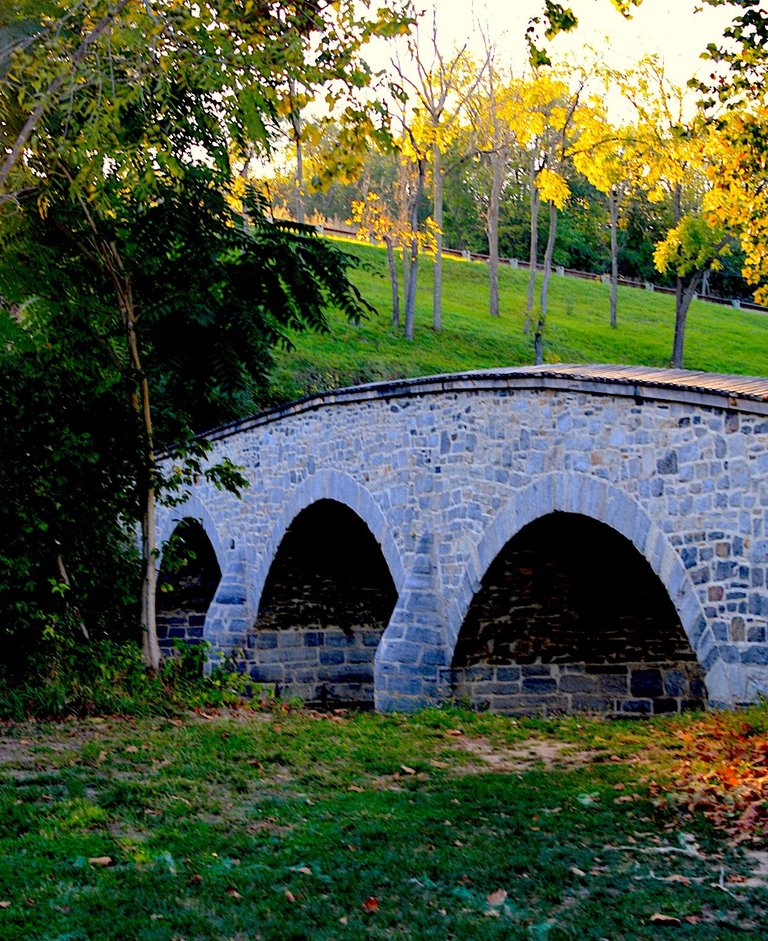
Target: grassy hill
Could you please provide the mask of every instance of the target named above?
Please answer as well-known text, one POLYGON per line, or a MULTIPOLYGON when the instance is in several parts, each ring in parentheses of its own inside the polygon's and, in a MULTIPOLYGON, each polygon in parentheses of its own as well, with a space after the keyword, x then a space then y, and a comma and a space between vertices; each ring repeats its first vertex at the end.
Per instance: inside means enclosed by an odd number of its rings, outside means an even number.
MULTIPOLYGON (((367 245, 344 242, 343 248, 361 259, 362 265, 353 274, 353 280, 379 312, 355 327, 338 314, 331 315, 331 332, 325 335, 307 334, 295 336, 296 349, 278 354, 270 395, 274 403, 333 388, 362 382, 483 368, 532 364, 533 340, 522 333, 528 272, 503 266, 500 273, 501 318, 492 318, 488 312, 488 276, 485 264, 444 259, 444 332, 438 335, 431 330, 432 264, 430 258, 421 258, 414 341, 409 343, 391 325, 391 293, 384 250, 367 245)), ((615 363, 669 366, 671 353, 674 319, 674 297, 632 288, 619 288, 618 329, 609 326, 609 285, 553 275, 550 294, 550 313, 545 333, 545 357, 548 362, 583 363, 615 363)), ((746 375, 768 376, 768 316, 703 302, 694 302, 689 313, 685 349, 685 368, 746 375)))

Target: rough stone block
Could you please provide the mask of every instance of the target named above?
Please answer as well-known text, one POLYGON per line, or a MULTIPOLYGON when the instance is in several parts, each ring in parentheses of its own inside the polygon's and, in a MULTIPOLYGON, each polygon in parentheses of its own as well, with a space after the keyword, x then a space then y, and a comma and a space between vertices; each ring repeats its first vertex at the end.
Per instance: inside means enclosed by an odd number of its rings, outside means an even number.
POLYGON ((656 669, 636 669, 631 671, 630 680, 630 690, 633 697, 641 698, 644 697, 653 698, 662 696, 663 692, 662 679, 660 670, 656 669))
POLYGON ((559 685, 560 692, 581 693, 587 693, 596 691, 598 687, 597 677, 583 674, 566 674, 560 678, 559 685))
POLYGON ((534 677, 523 678, 522 683, 523 692, 539 694, 554 693, 557 691, 557 681, 550 677, 541 677, 538 676, 534 677))

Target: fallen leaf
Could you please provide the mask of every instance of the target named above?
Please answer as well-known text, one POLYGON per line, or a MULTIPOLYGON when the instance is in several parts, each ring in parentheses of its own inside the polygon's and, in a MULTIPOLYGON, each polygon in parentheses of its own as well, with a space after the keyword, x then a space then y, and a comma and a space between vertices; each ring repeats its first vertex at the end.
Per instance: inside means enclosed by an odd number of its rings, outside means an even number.
POLYGON ((0 909, 7 909, 11 906, 11 902, 9 901, 0 901, 0 909))
POLYGON ((203 879, 202 875, 198 873, 192 875, 187 882, 187 885, 198 885, 202 883, 203 879))
POLYGON ((665 881, 672 883, 679 883, 685 885, 690 885, 691 883, 689 878, 681 874, 673 874, 667 877, 665 881))
POLYGON ((697 915, 688 915, 684 917, 684 921, 689 924, 699 924, 702 922, 702 918, 697 915))
POLYGON ((499 888, 487 896, 487 901, 490 906, 501 906, 508 897, 507 891, 502 888, 499 888))
POLYGON ((414 775, 417 773, 416 770, 406 765, 401 765, 400 767, 403 773, 407 775, 414 775))
POLYGON ((650 922, 659 924, 676 925, 680 925, 681 921, 679 918, 656 912, 649 918, 650 922))
POLYGON ((309 867, 305 866, 300 866, 295 871, 302 874, 307 875, 312 875, 312 871, 309 867))
POLYGON ((364 788, 360 787, 356 785, 350 785, 348 789, 351 792, 360 793, 364 793, 364 788))
POLYGON ((444 733, 449 736, 459 736, 463 735, 463 730, 459 729, 449 729, 444 733))
POLYGON ((113 861, 111 856, 99 856, 97 857, 92 857, 88 859, 88 863, 93 866, 102 867, 107 867, 111 865, 113 861))
POLYGON ((343 917, 339 918, 339 923, 345 927, 348 923, 348 917, 346 916, 341 916, 343 917))
POLYGON ((284 896, 289 903, 295 903, 296 899, 292 892, 288 889, 285 889, 284 896))
POLYGON ((125 752, 131 754, 138 753, 139 750, 138 746, 134 745, 130 745, 125 748, 125 752))
POLYGON ((574 866, 570 866, 570 872, 574 875, 581 877, 585 876, 586 872, 574 866))
POLYGON ((241 899, 242 895, 233 887, 231 886, 226 888, 226 894, 231 897, 235 899, 241 899))
POLYGON ((372 896, 368 898, 363 901, 362 906, 363 910, 368 913, 374 913, 378 911, 378 899, 372 896))

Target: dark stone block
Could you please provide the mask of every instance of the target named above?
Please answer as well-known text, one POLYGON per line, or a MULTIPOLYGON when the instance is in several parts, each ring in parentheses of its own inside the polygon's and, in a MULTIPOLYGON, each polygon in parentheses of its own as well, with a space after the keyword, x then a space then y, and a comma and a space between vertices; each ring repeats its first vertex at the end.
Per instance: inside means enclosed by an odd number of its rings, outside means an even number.
POLYGON ((270 684, 283 681, 283 670, 281 666, 276 664, 268 665, 260 665, 252 666, 249 671, 251 678, 254 682, 270 684))
POLYGON ((768 647, 764 646, 752 646, 743 651, 741 658, 742 662, 747 664, 762 665, 768 664, 768 647))
POLYGON ((324 642, 324 636, 323 632, 317 631, 306 631, 303 636, 304 646, 309 647, 314 647, 323 646, 324 642))
POLYGON ((339 649, 331 649, 323 648, 320 652, 319 659, 321 664, 326 665, 334 665, 343 663, 345 659, 345 656, 343 651, 339 649))
POLYGON ((273 649, 277 647, 277 637, 275 633, 270 631, 271 632, 257 632, 255 635, 254 646, 258 649, 273 649))
POLYGON ((551 669, 548 665, 538 664, 528 664, 522 666, 522 673, 523 677, 547 677, 551 676, 551 669))
POLYGON ((191 627, 201 627, 205 624, 206 616, 205 614, 191 614, 188 619, 188 622, 191 627))
POLYGON ((678 701, 672 698, 658 698, 653 701, 653 714, 664 714, 677 712, 679 708, 678 701))
POLYGON ((621 674, 606 674, 598 676, 599 689, 601 693, 612 693, 626 695, 628 691, 628 675, 626 671, 621 674))
POLYGON ((324 637, 324 645, 327 647, 345 647, 351 645, 354 641, 353 637, 337 631, 326 631, 324 637))
POLYGON ((563 692, 583 693, 596 691, 597 686, 597 677, 581 674, 567 674, 560 678, 559 688, 563 692))
POLYGON ((694 547, 688 547, 683 549, 681 554, 684 565, 686 569, 691 569, 697 564, 698 558, 698 550, 694 547))
POLYGON ((529 677, 522 680, 522 688, 524 692, 535 693, 540 694, 553 693, 557 692, 557 681, 550 677, 529 677))
POLYGON ((602 713, 614 711, 614 700, 606 697, 585 695, 574 695, 571 699, 571 707, 573 711, 588 712, 597 712, 602 713))
POLYGON ((674 697, 679 697, 685 695, 688 690, 688 681, 686 675, 681 671, 672 670, 666 676, 664 682, 665 692, 667 696, 674 697))
POLYGON ((695 676, 690 679, 689 695, 696 700, 706 700, 707 697, 707 693, 703 678, 700 676, 695 676))
POLYGON ((644 697, 653 698, 661 696, 663 692, 661 673, 659 669, 636 669, 631 672, 630 683, 631 694, 635 697, 644 697))
POLYGON ((446 654, 444 648, 438 647, 425 647, 422 653, 421 659, 421 663, 427 665, 432 665, 437 666, 442 665, 446 665, 446 654))
POLYGON ((678 473, 678 461, 676 451, 672 450, 664 458, 657 460, 657 472, 662 475, 678 473))
POLYGON ((521 671, 519 667, 513 667, 505 666, 496 668, 496 679, 500 682, 511 682, 519 680, 521 675, 521 671))
POLYGON ((626 700, 621 703, 621 710, 623 713, 640 715, 641 713, 646 715, 651 713, 651 702, 648 700, 638 700, 632 699, 630 700, 626 700))
POLYGON ((703 711, 705 708, 705 703, 703 699, 688 699, 681 701, 680 706, 681 711, 685 712, 696 711, 703 711))

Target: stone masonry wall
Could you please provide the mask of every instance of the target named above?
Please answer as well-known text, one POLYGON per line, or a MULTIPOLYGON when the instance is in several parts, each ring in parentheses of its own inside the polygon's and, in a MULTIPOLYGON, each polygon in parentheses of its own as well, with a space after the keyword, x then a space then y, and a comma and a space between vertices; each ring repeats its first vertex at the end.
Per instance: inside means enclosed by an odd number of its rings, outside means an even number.
POLYGON ((657 714, 705 708, 706 694, 701 667, 689 661, 655 663, 646 661, 616 665, 579 663, 511 665, 485 664, 453 669, 450 679, 454 698, 460 702, 468 702, 475 708, 511 714, 536 714, 551 715, 561 713, 594 712, 625 716, 657 714))
MULTIPOLYGON (((523 526, 554 511, 579 513, 604 523, 627 538, 647 561, 671 599, 689 643, 705 673, 708 699, 719 704, 749 701, 768 688, 768 418, 763 400, 664 385, 664 370, 631 384, 614 379, 619 367, 548 367, 428 379, 343 390, 225 430, 215 443, 213 459, 226 455, 245 469, 251 483, 240 501, 201 480, 191 498, 220 552, 222 578, 206 622, 206 631, 221 653, 247 647, 270 568, 285 532, 301 510, 321 499, 333 499, 351 508, 365 523, 380 547, 399 596, 375 659, 376 704, 381 709, 411 709, 449 696, 454 648, 470 604, 494 558, 523 526)), ((173 509, 160 520, 161 536, 173 527, 173 509)))

